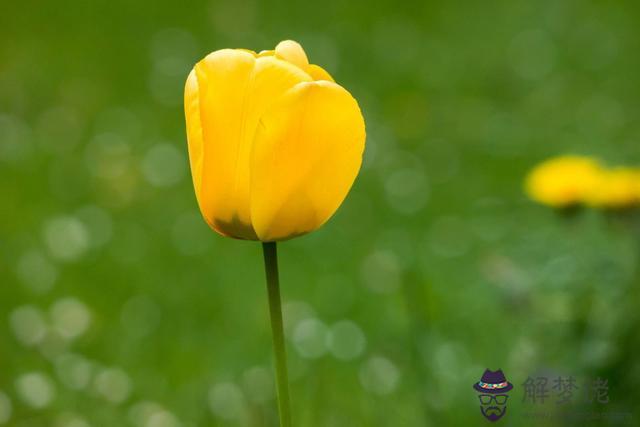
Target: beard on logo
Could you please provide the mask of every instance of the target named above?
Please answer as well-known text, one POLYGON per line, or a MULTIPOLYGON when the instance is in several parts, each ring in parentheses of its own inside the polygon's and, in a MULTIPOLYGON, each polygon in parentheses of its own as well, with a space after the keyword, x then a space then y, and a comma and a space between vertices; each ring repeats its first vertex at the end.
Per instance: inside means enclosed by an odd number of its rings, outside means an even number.
POLYGON ((506 407, 501 408, 496 406, 484 407, 481 406, 481 411, 484 416, 489 420, 492 421, 496 421, 502 417, 506 411, 506 407))

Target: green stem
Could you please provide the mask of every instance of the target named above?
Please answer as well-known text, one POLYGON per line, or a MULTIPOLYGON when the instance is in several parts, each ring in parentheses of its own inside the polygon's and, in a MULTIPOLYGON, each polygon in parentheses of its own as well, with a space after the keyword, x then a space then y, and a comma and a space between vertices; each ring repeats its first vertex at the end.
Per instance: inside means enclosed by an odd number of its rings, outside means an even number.
POLYGON ((291 417, 287 369, 282 316, 279 285, 279 280, 277 260, 277 250, 275 242, 263 242, 263 250, 267 283, 271 324, 273 337, 278 402, 280 422, 280 427, 291 427, 291 417))

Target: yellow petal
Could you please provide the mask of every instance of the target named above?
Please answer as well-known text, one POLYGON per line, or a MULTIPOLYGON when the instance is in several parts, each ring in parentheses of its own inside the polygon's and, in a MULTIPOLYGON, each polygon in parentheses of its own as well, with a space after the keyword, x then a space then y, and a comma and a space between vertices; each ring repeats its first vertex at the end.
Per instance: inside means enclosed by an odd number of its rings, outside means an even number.
POLYGON ((197 137, 197 119, 191 118, 187 123, 189 134, 196 133, 195 137, 190 137, 190 156, 195 187, 199 205, 203 215, 212 228, 224 235, 245 239, 257 239, 252 226, 249 207, 250 157, 255 132, 259 119, 270 104, 297 83, 310 80, 308 75, 286 61, 271 57, 256 57, 248 51, 224 49, 212 53, 195 66, 196 84, 188 81, 188 89, 185 95, 185 108, 189 117, 196 117, 199 110, 202 141, 200 150, 197 137), (194 107, 196 97, 198 107, 194 107), (189 97, 189 109, 186 103, 189 97))
POLYGON ((238 48, 234 50, 250 53, 252 56, 257 57, 257 53, 254 51, 250 49, 240 48, 238 48))
POLYGON ((330 218, 345 198, 360 168, 365 140, 365 130, 364 121, 356 100, 345 89, 334 83, 323 81, 298 84, 290 90, 262 116, 256 136, 252 159, 251 198, 251 217, 254 228, 260 240, 265 241, 283 240, 315 230, 330 218))
POLYGON ((194 188, 197 196, 200 192, 202 173, 203 151, 203 146, 202 129, 200 117, 199 94, 198 84, 195 69, 192 69, 186 81, 184 99, 188 146, 190 165, 194 188))
POLYGON ((616 167, 616 168, 605 170, 600 174, 600 179, 590 188, 586 198, 587 203, 593 207, 606 208, 621 208, 636 205, 640 202, 640 195, 637 190, 640 189, 640 175, 636 170, 626 167, 616 167))
POLYGON ((275 55, 297 66, 303 70, 305 70, 309 64, 306 54, 300 44, 294 41, 290 40, 286 40, 280 42, 275 49, 275 55))
POLYGON ((588 195, 601 179, 603 168, 595 159, 589 157, 570 155, 565 155, 546 160, 535 167, 528 175, 525 182, 525 188, 530 198, 540 203, 554 207, 564 207, 581 204, 587 201, 588 195))
POLYGON ((267 56, 274 56, 275 54, 275 50, 261 50, 257 55, 258 57, 267 56))
POLYGON ((328 81, 333 82, 335 81, 329 73, 321 67, 315 64, 311 64, 306 68, 306 72, 311 76, 313 80, 324 80, 328 81))

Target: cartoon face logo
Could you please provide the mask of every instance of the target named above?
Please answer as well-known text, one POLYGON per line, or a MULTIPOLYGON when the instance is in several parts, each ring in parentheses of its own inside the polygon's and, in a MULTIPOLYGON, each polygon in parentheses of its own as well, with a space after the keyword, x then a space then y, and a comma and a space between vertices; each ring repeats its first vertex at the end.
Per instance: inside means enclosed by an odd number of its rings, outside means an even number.
POLYGON ((494 371, 487 369, 482 376, 481 380, 472 386, 478 392, 478 396, 480 403, 480 410, 484 417, 493 422, 499 420, 506 412, 507 407, 508 393, 514 386, 507 381, 501 369, 494 371))

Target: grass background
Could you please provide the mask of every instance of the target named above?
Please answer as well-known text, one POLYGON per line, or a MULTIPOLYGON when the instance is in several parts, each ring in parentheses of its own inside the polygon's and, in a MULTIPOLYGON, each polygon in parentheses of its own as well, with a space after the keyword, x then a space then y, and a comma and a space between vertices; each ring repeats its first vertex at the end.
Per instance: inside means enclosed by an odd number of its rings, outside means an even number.
MULTIPOLYGON (((294 420, 300 426, 388 426, 475 425, 484 424, 472 386, 486 368, 502 368, 515 387, 510 397, 508 425, 535 425, 527 410, 559 412, 567 407, 523 404, 523 383, 528 376, 606 378, 609 383, 609 404, 568 406, 575 411, 623 412, 636 417, 640 374, 638 330, 640 236, 637 217, 585 212, 568 218, 528 202, 522 192, 523 177, 535 162, 560 153, 594 154, 610 164, 639 164, 639 8, 635 2, 559 1, 423 2, 339 1, 314 4, 244 0, 178 3, 103 1, 24 2, 3 3, 0 23, 0 420, 11 426, 269 426, 277 424, 271 379, 271 342, 260 244, 224 239, 209 230, 199 216, 189 176, 182 105, 183 83, 192 65, 209 52, 226 46, 268 50, 287 37, 302 42, 312 62, 322 65, 359 100, 367 123, 368 139, 363 169, 347 200, 332 220, 318 232, 280 245, 280 266, 288 340, 294 420)), ((630 422, 591 420, 589 425, 634 425, 630 422)), ((566 420, 555 418, 546 425, 566 425, 566 420)))

